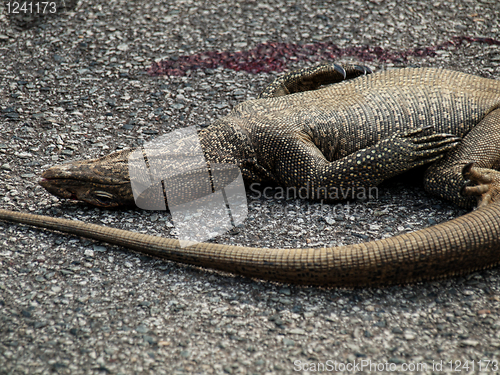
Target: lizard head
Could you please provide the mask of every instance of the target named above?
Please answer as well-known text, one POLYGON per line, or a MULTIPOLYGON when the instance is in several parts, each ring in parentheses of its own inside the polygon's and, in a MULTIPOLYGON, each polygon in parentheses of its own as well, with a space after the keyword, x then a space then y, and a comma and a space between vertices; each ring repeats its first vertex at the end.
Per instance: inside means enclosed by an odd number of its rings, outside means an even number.
POLYGON ((41 176, 42 178, 38 183, 48 191, 48 192, 61 198, 78 200, 83 201, 96 206, 108 208, 130 205, 134 203, 134 198, 129 177, 128 160, 129 154, 135 150, 130 149, 116 152, 100 158, 81 161, 77 161, 52 167, 44 171, 41 176))

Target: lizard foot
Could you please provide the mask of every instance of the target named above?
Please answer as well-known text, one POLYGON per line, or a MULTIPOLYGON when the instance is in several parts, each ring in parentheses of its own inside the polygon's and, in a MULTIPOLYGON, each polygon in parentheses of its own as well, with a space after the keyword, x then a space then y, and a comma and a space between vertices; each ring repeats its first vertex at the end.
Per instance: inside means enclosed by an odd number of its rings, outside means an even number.
POLYGON ((392 143, 390 149, 399 154, 407 157, 404 162, 406 167, 412 168, 437 161, 443 157, 445 153, 457 147, 461 139, 451 134, 430 134, 434 128, 432 125, 419 128, 413 129, 405 133, 395 133, 387 140, 392 143))
POLYGON ((461 190, 461 196, 475 196, 477 199, 477 208, 482 207, 494 202, 500 202, 500 172, 492 169, 475 167, 473 161, 464 166, 462 173, 463 176, 466 181, 461 190))

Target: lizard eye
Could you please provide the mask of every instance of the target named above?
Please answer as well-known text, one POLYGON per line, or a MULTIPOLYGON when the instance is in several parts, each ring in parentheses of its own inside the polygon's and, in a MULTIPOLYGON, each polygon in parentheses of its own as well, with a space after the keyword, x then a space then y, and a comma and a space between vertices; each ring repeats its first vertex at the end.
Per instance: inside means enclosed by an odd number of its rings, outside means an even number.
POLYGON ((100 203, 104 204, 108 204, 114 201, 114 196, 111 194, 107 192, 103 191, 95 191, 93 194, 93 195, 100 203))

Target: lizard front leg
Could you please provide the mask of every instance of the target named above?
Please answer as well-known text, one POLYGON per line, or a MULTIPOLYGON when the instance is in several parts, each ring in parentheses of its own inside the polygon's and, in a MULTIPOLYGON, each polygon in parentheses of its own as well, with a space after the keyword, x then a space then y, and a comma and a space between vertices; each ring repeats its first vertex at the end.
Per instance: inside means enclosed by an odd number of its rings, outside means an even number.
POLYGON ((424 178, 425 189, 431 193, 451 201, 460 206, 469 208, 475 205, 481 206, 496 201, 500 201, 500 108, 492 111, 467 134, 459 146, 448 154, 440 161, 428 168, 424 178), (469 186, 472 182, 475 186, 469 186))
POLYGON ((258 98, 266 98, 277 97, 300 92, 314 90, 323 85, 331 84, 358 77, 364 75, 372 73, 371 69, 365 66, 351 65, 340 65, 332 63, 327 63, 317 66, 298 70, 290 72, 276 79, 261 92, 258 98))
POLYGON ((445 153, 455 148, 460 143, 460 138, 447 134, 428 134, 433 127, 423 127, 403 134, 396 133, 372 146, 355 152, 341 159, 329 162, 321 152, 307 136, 303 134, 278 139, 273 146, 274 153, 279 156, 276 161, 274 175, 279 177, 279 183, 287 187, 306 188, 308 197, 315 199, 342 199, 348 189, 352 192, 354 188, 367 190, 379 184, 383 181, 413 168, 440 160, 445 153), (332 189, 340 192, 340 196, 332 198, 330 194, 332 189))

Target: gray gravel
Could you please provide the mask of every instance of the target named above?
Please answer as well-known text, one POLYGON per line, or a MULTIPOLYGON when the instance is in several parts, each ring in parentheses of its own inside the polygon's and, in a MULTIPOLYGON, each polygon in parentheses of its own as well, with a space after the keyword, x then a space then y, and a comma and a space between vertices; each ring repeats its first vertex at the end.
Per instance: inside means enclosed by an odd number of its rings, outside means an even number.
MULTIPOLYGON (((326 364, 393 364, 401 374, 404 364, 415 364, 414 373, 434 373, 450 373, 450 360, 454 366, 468 362, 470 372, 495 373, 486 361, 500 358, 500 274, 498 269, 475 273, 464 278, 379 289, 348 290, 302 287, 264 282, 153 259, 102 243, 0 222, 0 374, 98 374, 255 374, 308 373, 326 364)), ((332 41, 340 47, 380 46, 396 53, 441 44, 457 36, 482 37, 500 40, 499 1, 344 1, 296 3, 279 0, 239 3, 209 1, 141 2, 119 0, 114 2, 86 1, 55 17, 48 17, 29 29, 18 28, 3 12, 0 21, 0 207, 80 220, 169 237, 174 230, 168 212, 107 211, 49 196, 36 182, 42 170, 57 163, 103 155, 115 150, 140 144, 177 127, 209 124, 239 102, 254 97, 276 74, 238 72, 221 68, 210 71, 192 70, 187 76, 153 78, 144 73, 153 61, 212 50, 231 51, 250 49, 263 42, 308 43, 314 41, 332 41)), ((413 174, 386 183, 379 189, 379 199, 326 207, 298 200, 256 199, 249 193, 250 215, 241 227, 215 240, 220 243, 272 247, 307 247, 361 242, 415 230, 459 216, 465 212, 426 194, 413 174)), ((439 51, 434 57, 409 57, 409 65, 446 67, 491 78, 500 78, 500 47, 495 45, 466 42, 439 51)), ((368 62, 346 57, 341 60, 365 63, 375 71, 393 68, 397 63, 368 62)), ((307 64, 297 61, 289 66, 301 67, 307 64)))

